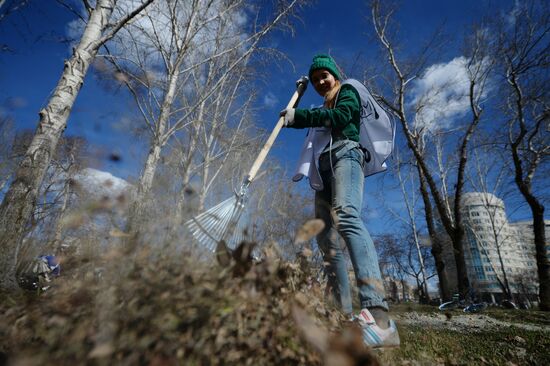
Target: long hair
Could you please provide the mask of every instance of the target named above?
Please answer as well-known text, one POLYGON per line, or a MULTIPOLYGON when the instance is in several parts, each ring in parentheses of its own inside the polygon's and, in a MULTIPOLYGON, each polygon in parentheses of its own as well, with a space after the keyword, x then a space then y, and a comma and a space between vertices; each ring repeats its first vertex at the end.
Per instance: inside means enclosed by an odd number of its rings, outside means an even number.
POLYGON ((340 80, 336 79, 335 82, 336 80, 334 87, 325 94, 324 99, 325 99, 324 103, 324 107, 327 108, 334 108, 337 96, 341 86, 341 84, 340 80))

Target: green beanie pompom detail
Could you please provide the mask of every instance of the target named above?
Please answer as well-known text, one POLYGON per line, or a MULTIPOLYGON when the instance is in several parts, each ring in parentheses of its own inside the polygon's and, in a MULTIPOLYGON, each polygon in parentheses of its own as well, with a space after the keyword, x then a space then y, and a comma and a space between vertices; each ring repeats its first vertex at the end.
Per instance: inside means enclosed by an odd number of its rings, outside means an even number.
POLYGON ((338 81, 341 77, 335 62, 331 56, 323 54, 319 54, 314 56, 313 61, 310 67, 309 72, 309 77, 311 81, 313 71, 319 69, 325 69, 329 71, 338 81))

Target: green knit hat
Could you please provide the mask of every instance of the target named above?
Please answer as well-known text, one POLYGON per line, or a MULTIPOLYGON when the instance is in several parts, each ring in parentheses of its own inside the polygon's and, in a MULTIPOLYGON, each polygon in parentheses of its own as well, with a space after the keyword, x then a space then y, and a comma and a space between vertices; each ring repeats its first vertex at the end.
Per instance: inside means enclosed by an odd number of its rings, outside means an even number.
POLYGON ((335 62, 331 56, 323 54, 319 54, 314 56, 313 61, 310 67, 309 72, 309 77, 311 81, 313 71, 319 69, 325 69, 329 71, 338 81, 341 77, 335 62))

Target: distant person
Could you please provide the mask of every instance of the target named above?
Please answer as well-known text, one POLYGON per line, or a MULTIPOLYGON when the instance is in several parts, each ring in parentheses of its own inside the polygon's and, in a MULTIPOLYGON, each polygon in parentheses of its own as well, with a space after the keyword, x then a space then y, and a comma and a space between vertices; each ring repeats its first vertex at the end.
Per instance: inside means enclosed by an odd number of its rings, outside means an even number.
POLYGON ((53 255, 41 255, 27 262, 18 278, 20 287, 27 290, 36 290, 45 291, 50 287, 52 279, 60 275, 61 269, 58 258, 53 255))
POLYGON ((341 82, 341 75, 333 59, 326 55, 315 55, 309 70, 309 78, 316 91, 324 100, 323 107, 311 109, 300 109, 288 108, 280 112, 285 119, 285 126, 298 129, 312 128, 308 133, 308 140, 318 147, 313 147, 315 159, 319 154, 319 159, 312 164, 308 164, 310 183, 315 190, 315 216, 325 222, 325 228, 317 237, 317 242, 327 264, 328 286, 332 288, 333 296, 343 311, 362 325, 364 342, 372 348, 399 346, 400 340, 395 324, 388 316, 388 305, 384 298, 383 284, 377 256, 373 241, 361 218, 364 177, 363 169, 371 153, 367 151, 360 145, 361 98, 357 89, 351 85, 341 82), (338 234, 345 240, 351 258, 359 291, 359 298, 362 309, 358 316, 353 316, 351 293, 345 256, 338 242, 338 234), (311 170, 315 164, 318 169, 311 170))

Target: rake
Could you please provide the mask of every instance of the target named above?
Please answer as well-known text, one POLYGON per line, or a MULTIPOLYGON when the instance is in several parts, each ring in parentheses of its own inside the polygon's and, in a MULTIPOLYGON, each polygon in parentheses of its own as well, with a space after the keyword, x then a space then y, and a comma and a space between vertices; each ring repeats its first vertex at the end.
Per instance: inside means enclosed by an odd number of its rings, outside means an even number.
MULTIPOLYGON (((240 219, 244 210, 247 197, 248 188, 256 176, 260 168, 280 131, 284 124, 284 117, 280 117, 278 121, 251 168, 248 174, 243 181, 239 190, 234 192, 233 196, 186 222, 185 225, 196 239, 200 245, 212 252, 216 252, 221 244, 232 250, 244 239, 245 231, 245 224, 240 219)), ((296 89, 286 108, 293 108, 297 106, 300 99, 307 87, 308 81, 307 77, 303 76, 296 83, 296 89)))

